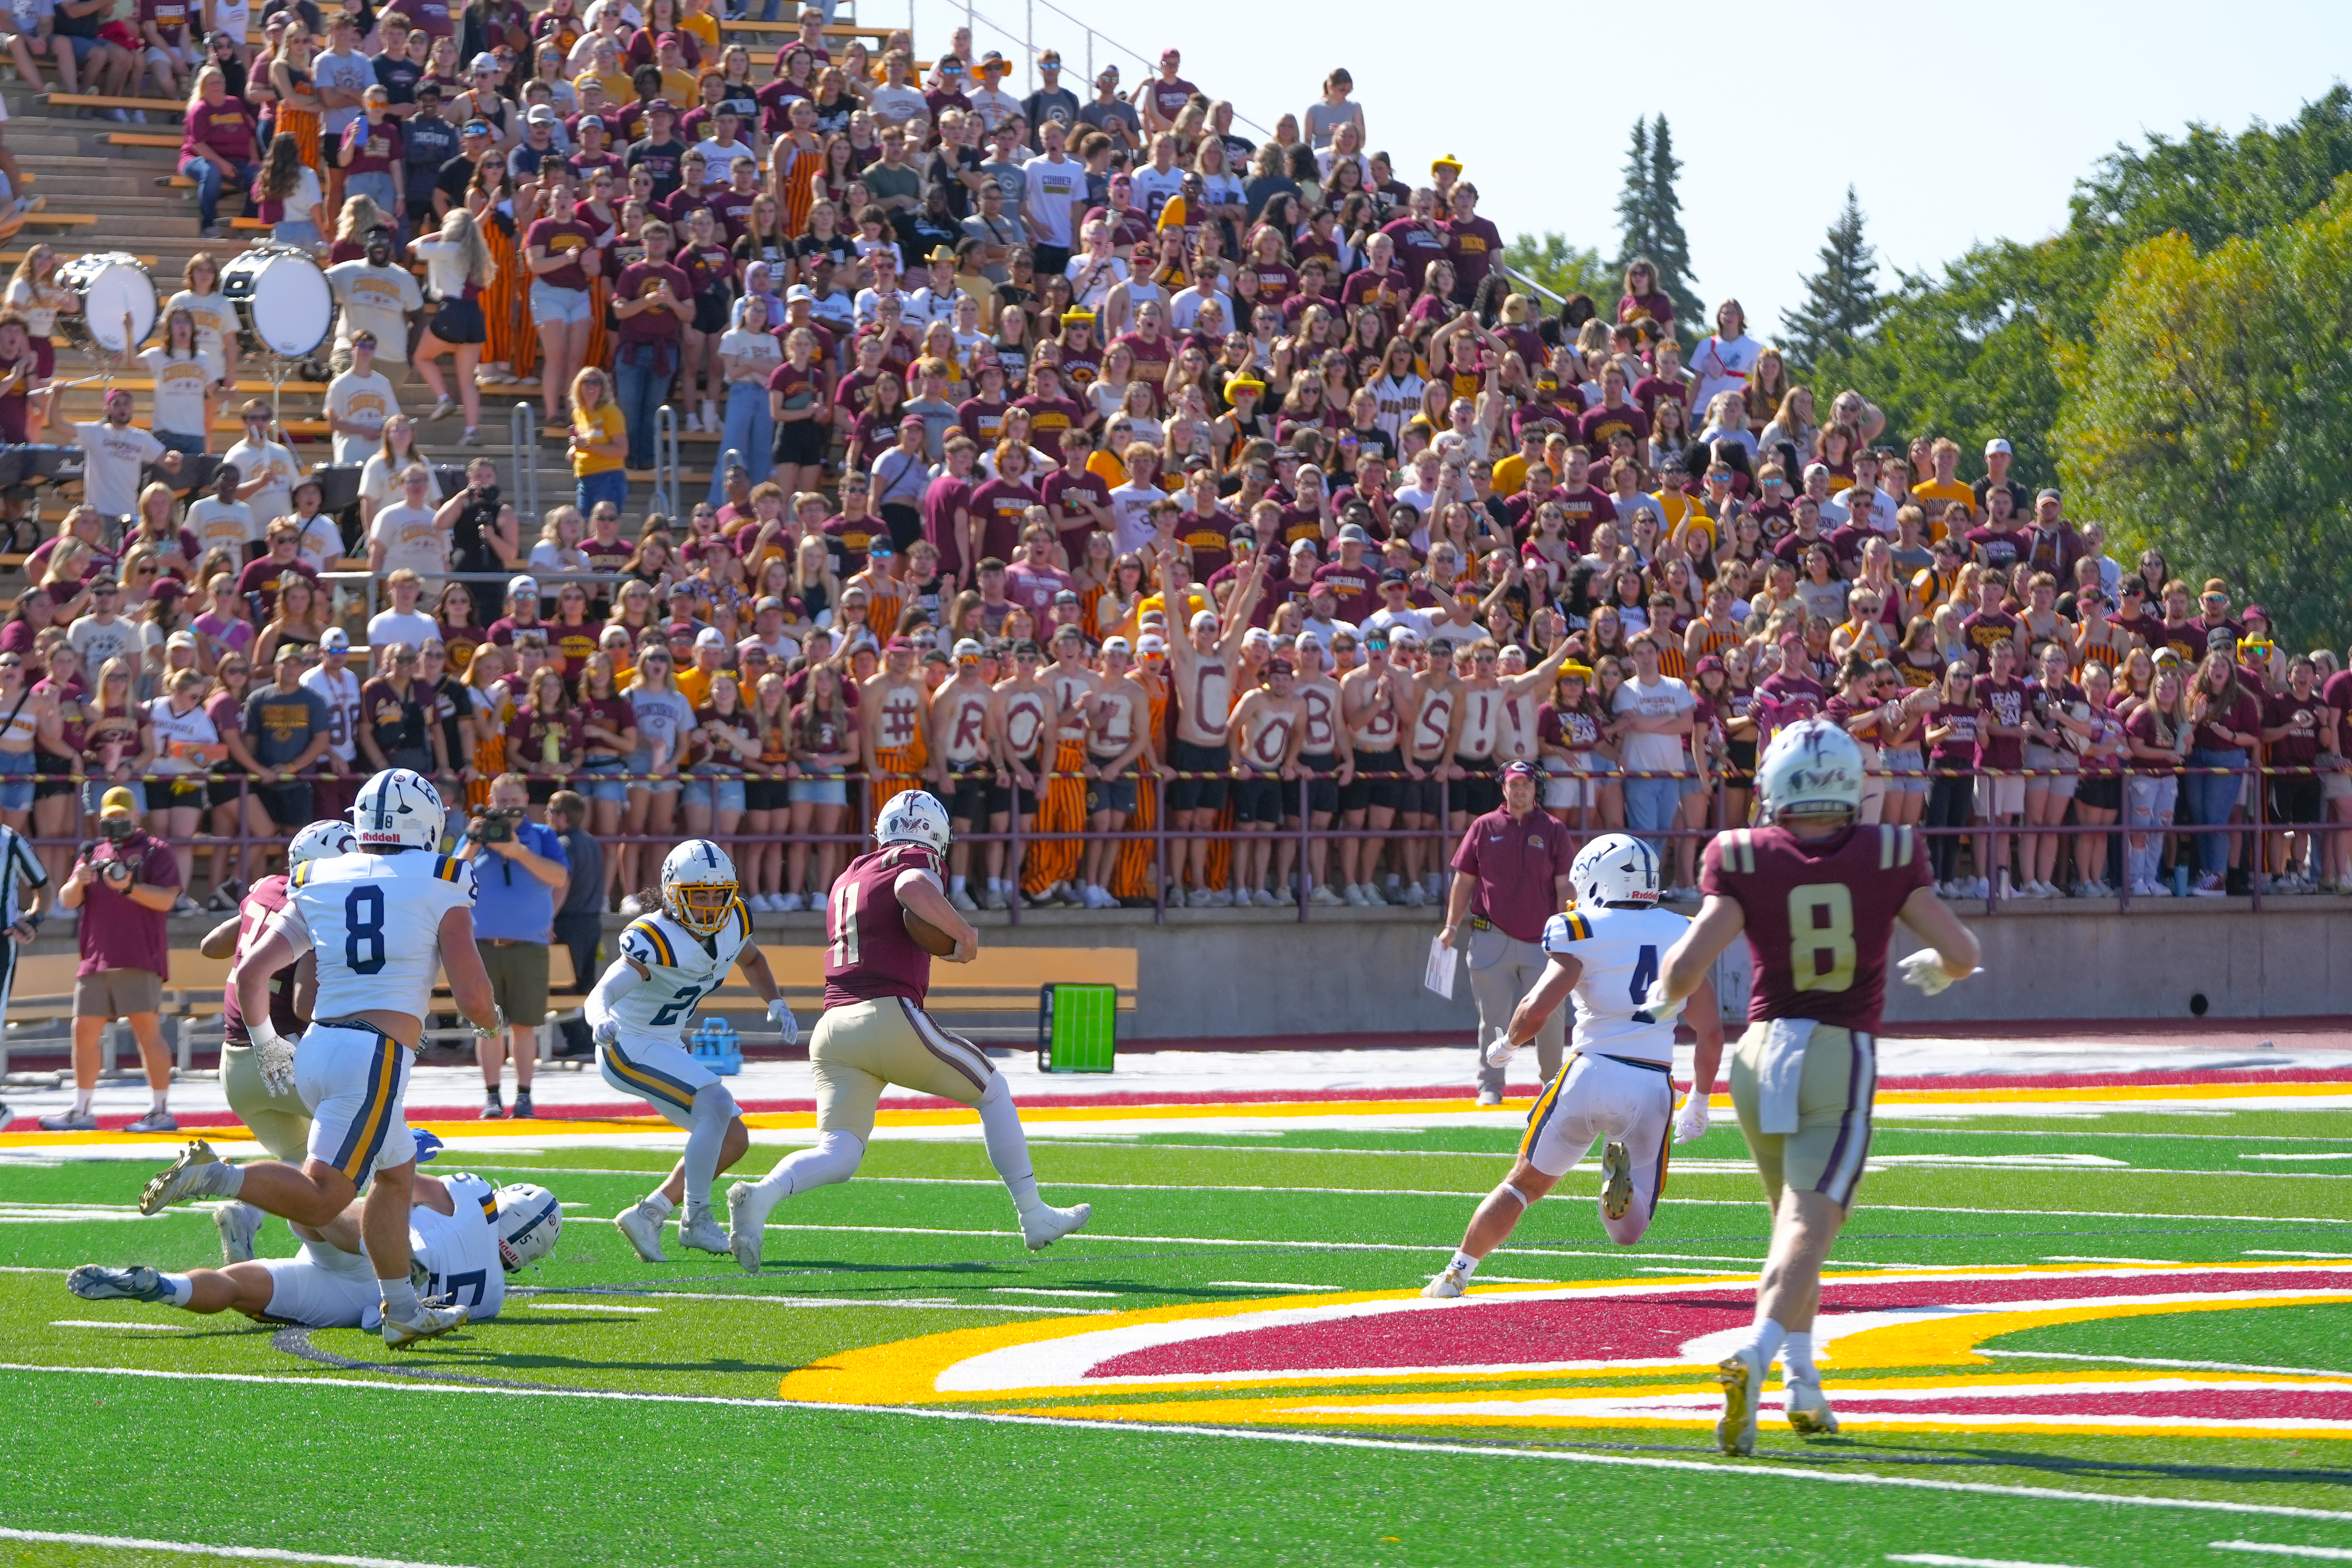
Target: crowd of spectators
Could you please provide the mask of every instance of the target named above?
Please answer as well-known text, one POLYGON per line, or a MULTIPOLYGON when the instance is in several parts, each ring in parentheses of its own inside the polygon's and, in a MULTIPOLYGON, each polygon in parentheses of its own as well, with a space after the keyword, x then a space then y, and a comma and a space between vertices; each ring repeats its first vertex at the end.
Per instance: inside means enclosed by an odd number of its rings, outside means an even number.
MULTIPOLYGON (((722 38, 706 0, 549 6, 336 12, 315 58, 307 5, 267 10, 257 59, 210 58, 191 75, 190 148, 258 172, 280 240, 329 247, 339 312, 329 409, 339 459, 363 468, 344 533, 257 403, 213 492, 187 505, 140 474, 205 448, 207 416, 136 440, 127 395, 77 434, 92 455, 92 496, 37 558, 0 646, 0 816, 58 846, 110 784, 138 790, 188 873, 194 834, 280 836, 342 800, 355 773, 398 762, 474 797, 511 769, 535 817, 563 789, 611 850, 562 911, 634 910, 653 868, 634 838, 730 840, 761 912, 819 908, 851 836, 899 788, 939 792, 962 831, 1022 838, 956 846, 951 897, 963 909, 1033 904, 1425 903, 1441 893, 1447 826, 1496 806, 1506 763, 1542 770, 1542 805, 1580 834, 1622 826, 1659 842, 1686 897, 1705 835, 1746 821, 1754 758, 1778 727, 1820 711, 1851 729, 1874 768, 1867 818, 1930 827, 1938 884, 1953 897, 2352 889, 2352 679, 2331 653, 2282 649, 2262 609, 2154 551, 2117 561, 2098 525, 2013 478, 2005 440, 1971 454, 1928 432, 1896 445, 1863 392, 1816 396, 1726 300, 1707 322, 1684 323, 1638 258, 1618 298, 1540 304, 1502 268, 1502 239, 1451 156, 1412 185, 1370 140, 1346 71, 1257 144, 1169 51, 1132 90, 1108 67, 1082 100, 1049 51, 1027 98, 961 33, 917 81, 910 39, 841 45, 812 7, 770 61, 722 38), (573 501, 523 519, 482 459, 445 489, 399 400, 412 373, 474 433, 479 392, 530 377, 578 481, 573 501), (663 403, 725 455, 684 516, 624 517, 663 403), (362 626, 334 624, 317 572, 348 549, 383 577, 386 605, 362 626)), ((202 257, 163 314, 153 369, 211 354, 217 268, 202 257)), ((0 325, 0 371, 47 274, 30 254, 0 325)), ((215 844, 212 888, 232 896, 256 853, 215 844)))

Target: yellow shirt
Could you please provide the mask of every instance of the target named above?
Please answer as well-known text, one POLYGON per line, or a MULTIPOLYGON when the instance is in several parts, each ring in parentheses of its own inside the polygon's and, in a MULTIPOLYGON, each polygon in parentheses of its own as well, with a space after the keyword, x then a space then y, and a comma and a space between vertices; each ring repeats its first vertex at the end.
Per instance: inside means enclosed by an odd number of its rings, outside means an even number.
POLYGON ((607 107, 599 117, 607 120, 609 142, 617 142, 618 117, 611 105, 631 103, 635 100, 635 85, 627 75, 616 70, 614 74, 599 77, 592 71, 585 71, 573 79, 574 89, 583 91, 591 82, 602 84, 607 99, 607 107))
POLYGON ((1650 492, 1649 499, 1656 504, 1661 521, 1663 535, 1670 536, 1687 516, 1699 512, 1698 505, 1686 491, 1650 492))
POLYGON ((692 707, 698 710, 708 705, 711 675, 703 671, 697 665, 689 664, 675 670, 676 687, 692 707))
POLYGON ((1097 449, 1090 455, 1085 467, 1087 471, 1100 477, 1110 489, 1117 489, 1129 484, 1129 473, 1122 460, 1106 449, 1097 449))
POLYGON ((674 104, 698 104, 700 94, 698 79, 693 71, 682 68, 674 70, 665 68, 662 73, 662 94, 674 104))
POLYGON ((1507 497, 1517 494, 1525 488, 1526 475, 1529 465, 1524 458, 1515 452, 1495 463, 1490 482, 1496 495, 1507 497))
MULTIPOLYGON (((625 425, 617 405, 608 399, 587 412, 574 411, 573 437, 584 445, 625 441, 625 425)), ((619 470, 624 467, 624 458, 597 457, 583 449, 575 449, 572 459, 576 478, 619 470)))
POLYGON ((1945 505, 1956 503, 1973 509, 1975 504, 1974 489, 1966 482, 1957 479, 1945 484, 1931 479, 1923 483, 1916 483, 1910 487, 1910 496, 1921 503, 1923 511, 1927 514, 1929 526, 1926 542, 1931 543, 1944 537, 1948 531, 1941 521, 1940 514, 1945 505))
POLYGON ((720 32, 717 20, 707 8, 697 10, 690 8, 678 19, 681 29, 696 37, 701 46, 702 57, 707 62, 712 60, 720 50, 720 32))

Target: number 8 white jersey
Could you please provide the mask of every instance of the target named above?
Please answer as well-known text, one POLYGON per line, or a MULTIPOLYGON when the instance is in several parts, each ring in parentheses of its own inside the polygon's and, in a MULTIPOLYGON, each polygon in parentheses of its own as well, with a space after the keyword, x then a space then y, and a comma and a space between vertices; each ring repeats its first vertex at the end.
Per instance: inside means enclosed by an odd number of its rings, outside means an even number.
POLYGON ((295 868, 287 890, 287 907, 318 956, 318 994, 313 1017, 331 1020, 371 1009, 386 1009, 421 1017, 429 1011, 439 956, 438 935, 442 919, 451 909, 470 909, 477 895, 472 862, 413 849, 391 854, 353 853, 310 861, 295 868))
POLYGON ((1543 945, 1547 952, 1578 960, 1582 969, 1574 989, 1576 1014, 1572 1039, 1574 1048, 1647 1061, 1672 1062, 1675 1025, 1655 1022, 1641 1011, 1641 1003, 1660 973, 1664 955, 1691 924, 1685 917, 1654 907, 1625 909, 1598 907, 1553 916, 1544 928, 1543 945))
POLYGON ((706 942, 661 912, 635 919, 621 933, 618 952, 647 971, 648 981, 624 993, 612 1005, 611 1017, 624 1031, 675 1042, 704 1000, 725 984, 742 948, 751 941, 751 924, 745 904, 738 898, 725 925, 706 942))

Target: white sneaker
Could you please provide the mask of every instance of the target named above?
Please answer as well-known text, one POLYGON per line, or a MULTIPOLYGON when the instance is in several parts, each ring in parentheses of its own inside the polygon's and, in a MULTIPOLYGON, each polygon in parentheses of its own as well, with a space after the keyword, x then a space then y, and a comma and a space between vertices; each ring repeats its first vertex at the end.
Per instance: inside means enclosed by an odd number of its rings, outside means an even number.
POLYGON ((775 913, 803 912, 805 907, 803 896, 797 892, 785 892, 776 896, 775 913))
POLYGON ((951 906, 962 912, 979 912, 980 907, 966 889, 958 889, 950 892, 950 900, 951 906))
POLYGON ((1235 893, 1230 889, 1217 889, 1210 895, 1210 907, 1221 909, 1235 907, 1237 901, 1235 893))
POLYGON ((190 1142, 173 1164, 152 1180, 142 1192, 139 1205, 141 1214, 152 1216, 170 1205, 203 1196, 226 1195, 232 1167, 221 1162, 209 1143, 199 1138, 190 1142))
POLYGON ((1004 911, 1007 908, 1007 903, 1004 894, 1001 889, 992 889, 986 891, 982 900, 982 909, 992 911, 1004 911))
POLYGON ((613 1222, 642 1260, 650 1263, 664 1263, 667 1261, 660 1242, 663 1219, 641 1201, 620 1212, 613 1222))
POLYGON ((1255 890, 1251 896, 1251 900, 1255 907, 1265 908, 1277 908, 1288 902, 1287 899, 1278 899, 1268 889, 1261 888, 1255 890))
POLYGON ((1308 901, 1316 905, 1330 907, 1344 907, 1349 901, 1342 893, 1336 890, 1328 883, 1317 883, 1308 895, 1308 901))
POLYGON ((1604 1185, 1601 1199, 1601 1210, 1610 1220, 1621 1219, 1629 1208, 1634 1194, 1632 1168, 1629 1152, 1622 1142, 1611 1141, 1604 1145, 1601 1163, 1604 1185))
POLYGON ((1372 901, 1362 884, 1353 883, 1348 885, 1340 898, 1342 902, 1349 907, 1362 908, 1370 907, 1372 901))
POLYGON ((1100 910, 1112 910, 1119 907, 1118 900, 1106 888, 1098 886, 1089 886, 1086 890, 1087 907, 1100 910))
POLYGON ((447 1332, 464 1324, 468 1319, 468 1310, 463 1306, 425 1304, 420 1306, 417 1316, 410 1320, 398 1320, 386 1313, 382 1325, 383 1337, 388 1349, 398 1350, 447 1332))
POLYGON ((1445 1268, 1429 1281, 1421 1291, 1422 1297, 1431 1299, 1452 1299, 1463 1296, 1467 1282, 1458 1270, 1449 1264, 1445 1268))
POLYGON ((1746 1457, 1752 1454, 1757 1436, 1759 1404, 1766 1373, 1753 1346, 1743 1349, 1718 1363, 1718 1381, 1725 1386, 1725 1412, 1716 1427, 1718 1445, 1725 1455, 1746 1457))
POLYGON ((718 1225, 709 1210, 705 1210, 690 1222, 682 1217, 678 1228, 678 1240, 683 1247, 718 1255, 730 1255, 733 1249, 729 1233, 718 1225))
POLYGON ((267 1217, 263 1210, 241 1201, 232 1200, 215 1212, 214 1218, 225 1265, 253 1260, 256 1255, 255 1244, 267 1217))
POLYGON ((1475 1103, 1481 1107, 1499 1106, 1502 1100, 1502 1093, 1498 1089, 1483 1087, 1478 1090, 1475 1103))
POLYGON ((1429 901, 1429 898, 1418 883, 1406 889, 1403 897, 1403 903, 1406 907, 1416 908, 1424 907, 1429 901))
POLYGON ((764 1225, 768 1210, 752 1184, 738 1182, 728 1192, 730 1250, 746 1272, 756 1276, 761 1270, 764 1225))
POLYGON ((1801 1436, 1836 1435, 1840 1429, 1837 1418, 1818 1383, 1784 1382, 1784 1410, 1790 1425, 1801 1436))
POLYGON ((2147 897, 2161 899, 2171 899, 2174 895, 2170 883, 2160 881, 2151 881, 2147 886, 2147 897))
POLYGON ((1067 1208, 1058 1208, 1041 1205, 1022 1214, 1021 1222, 1024 1242, 1030 1250, 1041 1250, 1057 1240, 1084 1227, 1091 1217, 1091 1205, 1082 1204, 1067 1208))
POLYGON ((620 915, 625 919, 634 919, 644 915, 646 911, 642 902, 635 894, 625 895, 621 903, 619 909, 620 915))

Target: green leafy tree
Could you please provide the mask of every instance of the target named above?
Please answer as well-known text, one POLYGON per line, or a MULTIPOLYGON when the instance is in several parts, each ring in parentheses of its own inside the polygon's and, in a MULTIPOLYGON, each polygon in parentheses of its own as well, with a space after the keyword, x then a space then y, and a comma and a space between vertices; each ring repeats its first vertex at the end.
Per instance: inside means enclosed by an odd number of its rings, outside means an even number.
POLYGON ((1849 184, 1843 211, 1820 250, 1821 270, 1804 279, 1807 292, 1803 306, 1782 312, 1783 349, 1797 368, 1808 374, 1827 354, 1846 352, 1869 334, 1885 307, 1876 280, 1877 258, 1865 237, 1864 218, 1853 186, 1849 184))
POLYGON ((1524 234, 1516 237, 1506 248, 1505 262, 1509 268, 1564 299, 1580 292, 1591 297, 1604 316, 1612 312, 1621 285, 1596 248, 1573 247, 1559 233, 1547 232, 1539 237, 1524 234))

